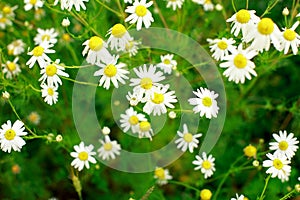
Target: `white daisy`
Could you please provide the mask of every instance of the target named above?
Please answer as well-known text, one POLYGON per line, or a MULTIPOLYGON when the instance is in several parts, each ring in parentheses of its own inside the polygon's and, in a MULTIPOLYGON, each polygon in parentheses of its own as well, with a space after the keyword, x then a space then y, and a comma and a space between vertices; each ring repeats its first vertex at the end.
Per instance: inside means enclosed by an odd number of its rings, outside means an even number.
POLYGON ((37 30, 38 32, 34 39, 35 45, 39 45, 45 42, 47 42, 51 44, 56 44, 57 42, 57 41, 56 37, 58 36, 58 32, 56 32, 54 28, 48 29, 42 29, 38 28, 37 30))
POLYGON ((245 196, 244 198, 244 195, 240 195, 236 194, 236 198, 231 198, 231 200, 244 200, 245 196))
POLYGON ((0 133, 0 139, 1 149, 5 152, 6 152, 10 153, 12 149, 15 151, 21 151, 21 148, 27 143, 19 136, 23 136, 27 135, 27 132, 23 131, 25 130, 24 123, 19 120, 15 121, 13 125, 12 124, 10 120, 9 120, 1 126, 0 133))
POLYGON ((133 92, 132 95, 129 91, 128 94, 126 96, 127 100, 128 100, 130 105, 132 106, 136 106, 138 103, 142 101, 143 95, 142 93, 137 93, 133 92))
POLYGON ((126 44, 130 41, 134 39, 129 35, 129 34, 125 27, 121 24, 116 24, 108 31, 108 35, 110 35, 109 39, 107 41, 107 45, 111 44, 110 45, 110 47, 112 50, 115 49, 118 51, 124 51, 126 48, 126 44))
POLYGON ((113 58, 106 48, 107 48, 107 44, 99 37, 97 36, 93 36, 82 44, 85 45, 85 47, 82 53, 83 56, 87 55, 86 61, 91 64, 100 63, 100 62, 109 63, 113 58))
POLYGON ((60 1, 61 5, 61 9, 63 10, 66 9, 70 11, 71 11, 71 10, 74 6, 76 11, 80 11, 81 7, 84 10, 86 10, 86 6, 85 6, 84 2, 88 2, 89 0, 55 0, 54 5, 57 5, 59 1, 60 1))
POLYGON ((139 122, 139 131, 138 129, 139 138, 141 138, 145 137, 150 139, 151 140, 152 140, 153 130, 152 130, 150 122, 146 121, 143 121, 139 122))
POLYGON ((132 6, 128 6, 125 11, 125 12, 130 14, 125 20, 125 22, 129 22, 130 24, 137 23, 136 28, 138 29, 136 30, 141 30, 142 24, 143 23, 146 28, 149 28, 151 24, 151 22, 154 22, 154 20, 151 13, 147 8, 148 8, 154 3, 151 1, 147 3, 146 4, 146 0, 140 0, 140 3, 139 0, 135 0, 135 1, 132 6))
POLYGON ((120 125, 125 133, 126 132, 130 129, 131 129, 132 133, 137 133, 139 130, 139 123, 140 121, 144 121, 148 120, 146 119, 144 114, 137 113, 137 111, 133 111, 135 110, 131 107, 125 111, 125 114, 122 114, 120 115, 121 119, 120 118, 121 125, 120 125))
POLYGON ((183 127, 183 132, 177 131, 177 133, 180 138, 175 141, 175 144, 177 144, 177 148, 185 152, 187 151, 187 148, 192 154, 195 147, 196 149, 198 146, 199 140, 196 138, 199 138, 203 135, 200 133, 194 135, 192 134, 188 131, 188 128, 186 124, 184 124, 183 127))
POLYGON ((231 31, 234 35, 235 36, 237 37, 240 31, 242 31, 243 38, 252 26, 260 21, 260 18, 254 14, 257 12, 254 10, 249 10, 241 9, 231 17, 225 21, 228 22, 232 22, 231 27, 232 25, 231 31))
POLYGON ((195 165, 199 165, 193 169, 195 170, 199 170, 200 169, 202 174, 204 174, 204 178, 206 179, 212 176, 215 170, 216 170, 214 166, 215 164, 214 165, 215 158, 211 155, 207 156, 207 155, 204 151, 201 158, 199 155, 196 155, 196 161, 195 159, 192 163, 195 165))
POLYGON ((167 92, 169 88, 169 85, 164 85, 166 86, 160 86, 153 88, 153 92, 150 97, 150 99, 147 99, 147 101, 143 108, 143 111, 149 115, 150 115, 152 112, 154 116, 157 115, 159 115, 167 113, 167 107, 170 108, 174 108, 174 106, 173 104, 177 102, 176 96, 175 95, 175 91, 171 91, 167 92))
POLYGON ((175 11, 177 8, 177 6, 180 10, 182 6, 182 5, 184 2, 184 0, 166 0, 168 1, 167 6, 167 8, 170 8, 172 5, 172 9, 175 11))
POLYGON ((298 51, 298 47, 300 46, 300 38, 299 34, 295 32, 295 31, 298 26, 300 22, 298 20, 290 29, 286 28, 285 27, 283 31, 281 34, 280 43, 281 45, 279 49, 277 50, 281 51, 284 50, 284 54, 287 54, 289 50, 290 46, 294 55, 297 55, 298 51))
POLYGON ((12 79, 12 77, 18 75, 21 71, 21 69, 18 63, 17 63, 19 59, 17 56, 13 61, 14 62, 8 61, 4 64, 2 64, 3 72, 2 70, 3 74, 7 74, 6 75, 5 77, 8 79, 12 79))
POLYGON ((7 17, 0 13, 0 28, 3 29, 4 29, 8 26, 12 26, 12 22, 10 18, 7 17))
POLYGON ((26 11, 31 10, 33 8, 36 10, 39 8, 43 7, 43 1, 39 0, 24 0, 24 5, 25 3, 24 10, 26 11))
POLYGON ((128 71, 122 68, 126 67, 126 64, 122 63, 117 64, 117 63, 119 56, 114 56, 112 60, 111 61, 104 64, 100 63, 96 64, 102 69, 96 71, 94 74, 94 76, 101 76, 100 80, 99 81, 99 86, 102 86, 102 84, 104 88, 108 90, 110 86, 110 82, 112 82, 115 87, 118 88, 118 82, 125 84, 125 80, 123 79, 127 79, 129 78, 125 75, 130 73, 128 71))
POLYGON ((42 45, 37 46, 31 51, 26 54, 33 56, 25 63, 30 67, 28 68, 32 68, 37 61, 41 69, 42 68, 43 68, 48 65, 47 64, 47 63, 52 61, 51 60, 46 54, 47 53, 55 53, 55 50, 49 49, 54 46, 51 44, 45 43, 40 44, 42 45))
POLYGON ((120 144, 118 144, 116 140, 112 141, 111 141, 109 136, 107 135, 105 135, 104 140, 100 140, 100 143, 103 145, 97 150, 99 154, 97 155, 100 157, 104 160, 115 159, 116 157, 116 155, 120 155, 120 151, 121 149, 120 144))
POLYGON ((225 59, 223 58, 229 55, 229 52, 231 52, 235 51, 236 47, 233 45, 235 42, 235 40, 231 38, 227 39, 225 38, 221 38, 223 39, 207 39, 207 42, 208 40, 210 47, 209 45, 210 50, 213 54, 212 53, 212 57, 218 61, 221 60, 225 59))
POLYGON ((200 90, 194 91, 192 92, 198 97, 196 98, 191 98, 187 101, 192 105, 196 105, 195 106, 193 109, 194 112, 197 113, 199 112, 201 117, 205 115, 207 119, 208 118, 210 119, 213 117, 217 117, 218 112, 219 108, 217 105, 217 101, 215 100, 218 96, 218 94, 205 88, 200 87, 200 90))
POLYGON ((125 52, 129 53, 129 55, 130 57, 135 56, 138 52, 138 45, 142 44, 140 43, 142 42, 136 41, 133 39, 129 41, 128 41, 125 46, 125 52))
POLYGON ((263 167, 266 167, 270 168, 266 171, 267 174, 271 174, 272 179, 273 178, 278 177, 282 182, 287 181, 288 181, 291 171, 291 166, 289 166, 290 162, 284 155, 280 154, 271 154, 269 153, 265 155, 270 159, 268 160, 263 161, 263 167))
POLYGON ((205 11, 212 11, 214 8, 214 6, 211 0, 192 0, 193 2, 198 4, 203 5, 204 12, 205 11))
POLYGON ((92 156, 96 155, 96 152, 93 151, 94 147, 91 143, 89 146, 85 146, 83 141, 79 145, 75 145, 74 148, 75 152, 71 152, 70 155, 74 158, 76 158, 71 162, 71 166, 72 166, 79 171, 81 171, 84 167, 85 166, 88 170, 90 166, 89 163, 90 162, 94 164, 96 163, 96 159, 92 156))
POLYGON ((170 74, 172 73, 172 69, 176 69, 177 65, 177 61, 175 60, 173 60, 174 55, 172 54, 168 54, 166 55, 162 55, 160 56, 161 60, 161 63, 159 63, 158 62, 157 67, 163 70, 164 72, 165 73, 170 74))
POLYGON ((24 52, 25 48, 24 49, 25 45, 25 44, 21 39, 17 39, 19 40, 16 40, 11 43, 7 46, 8 52, 9 55, 13 55, 15 56, 19 55, 24 52))
POLYGON ((18 5, 16 5, 12 7, 8 5, 5 5, 2 9, 2 11, 3 15, 4 15, 10 18, 14 18, 15 17, 15 13, 14 12, 18 7, 18 5))
POLYGON ((287 157, 287 159, 291 159, 295 154, 295 153, 299 147, 297 145, 299 142, 296 137, 295 138, 293 133, 287 134, 287 131, 285 130, 283 131, 279 131, 279 134, 275 134, 274 132, 273 136, 276 141, 277 142, 273 142, 269 143, 270 145, 270 150, 275 150, 274 154, 281 154, 287 157))
POLYGON ((161 167, 156 167, 154 173, 154 178, 157 179, 156 182, 158 185, 164 185, 168 183, 168 180, 172 180, 173 177, 170 174, 168 169, 164 169, 161 167))
POLYGON ((58 93, 57 91, 58 87, 53 85, 51 87, 50 85, 43 84, 41 85, 42 89, 41 88, 42 96, 43 97, 45 102, 50 105, 52 106, 52 104, 56 104, 58 100, 58 93))
POLYGON ((257 74, 254 69, 255 68, 255 64, 251 60, 252 58, 258 54, 258 52, 257 51, 250 48, 245 49, 243 50, 242 44, 240 44, 237 50, 233 51, 232 54, 227 56, 223 58, 224 62, 220 64, 221 69, 222 68, 228 68, 224 71, 223 75, 227 76, 229 81, 234 81, 236 84, 241 83, 243 84, 245 82, 245 78, 246 78, 251 81, 251 75, 256 76, 257 76, 257 74))
POLYGON ((59 64, 60 60, 58 58, 56 61, 50 64, 49 62, 46 66, 46 67, 41 69, 40 74, 42 74, 42 77, 38 80, 43 82, 42 83, 42 84, 46 82, 44 81, 47 81, 47 85, 53 85, 57 87, 60 85, 62 85, 62 82, 59 76, 68 77, 70 76, 65 72, 64 73, 65 68, 60 65, 59 64))

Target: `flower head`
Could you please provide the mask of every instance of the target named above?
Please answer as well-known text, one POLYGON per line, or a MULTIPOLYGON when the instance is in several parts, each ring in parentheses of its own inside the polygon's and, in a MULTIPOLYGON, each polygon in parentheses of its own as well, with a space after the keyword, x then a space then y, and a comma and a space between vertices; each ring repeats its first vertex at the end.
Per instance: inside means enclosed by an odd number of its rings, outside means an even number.
POLYGON ((24 7, 25 11, 31 10, 33 8, 36 10, 44 6, 42 5, 44 4, 43 1, 39 0, 24 0, 25 5, 24 7))
POLYGON ((131 41, 134 39, 129 35, 129 34, 124 25, 120 24, 115 24, 110 30, 109 28, 108 35, 110 35, 110 36, 107 42, 108 46, 110 43, 110 47, 112 50, 115 49, 118 51, 124 51, 126 48, 126 44, 131 41))
POLYGON ((8 61, 4 64, 2 64, 3 72, 3 74, 6 74, 5 78, 6 77, 8 79, 12 79, 13 76, 17 76, 21 71, 21 69, 18 63, 17 63, 19 59, 17 56, 12 62, 10 61, 8 61))
POLYGON ((155 171, 154 172, 154 178, 157 179, 156 181, 158 185, 164 185, 168 183, 168 180, 172 180, 173 177, 170 174, 168 169, 164 169, 161 167, 156 167, 155 171))
POLYGON ((284 28, 283 32, 281 32, 280 43, 280 47, 277 49, 280 51, 284 50, 284 54, 287 54, 290 48, 291 48, 294 55, 297 55, 298 51, 298 47, 300 46, 300 35, 295 31, 298 26, 300 22, 298 21, 290 28, 284 28))
POLYGON ((174 11, 178 8, 181 9, 182 5, 184 2, 184 0, 166 0, 168 1, 167 6, 167 8, 172 7, 172 8, 174 11))
POLYGON ((172 69, 176 69, 177 65, 177 61, 175 60, 173 60, 174 55, 172 54, 168 54, 166 55, 162 55, 160 56, 161 60, 161 63, 157 64, 157 67, 163 70, 165 72, 163 73, 171 74, 172 70, 172 69))
POLYGON ((121 125, 120 125, 125 133, 126 132, 130 129, 131 129, 132 133, 137 133, 139 130, 139 122, 144 121, 146 121, 145 115, 143 114, 138 113, 131 107, 125 111, 125 114, 122 114, 120 115, 121 119, 120 118, 121 125))
POLYGON ((194 135, 191 133, 190 133, 186 124, 184 124, 183 127, 183 132, 177 131, 177 133, 180 138, 175 141, 175 144, 177 144, 177 148, 182 150, 184 152, 188 150, 192 153, 193 153, 194 148, 197 148, 198 146, 199 140, 196 138, 199 138, 203 135, 200 133, 194 135))
POLYGON ((216 170, 214 166, 215 164, 214 165, 215 158, 211 155, 207 156, 207 155, 204 151, 201 158, 199 155, 196 155, 196 161, 195 159, 192 163, 195 165, 198 165, 193 169, 198 170, 200 169, 202 174, 204 174, 204 178, 206 179, 212 176, 214 171, 216 170))
POLYGON ((229 52, 232 52, 236 50, 236 47, 232 45, 235 43, 235 39, 234 41, 231 37, 230 39, 223 38, 221 39, 217 39, 211 40, 213 39, 207 39, 208 43, 209 41, 210 47, 209 45, 210 50, 213 54, 212 55, 213 58, 217 60, 217 61, 222 60, 227 56, 229 55, 229 52))
POLYGON ((71 166, 72 166, 79 171, 81 171, 84 167, 85 166, 88 170, 89 168, 89 162, 93 163, 94 164, 96 163, 96 159, 92 156, 96 155, 96 152, 93 151, 94 147, 92 144, 88 146, 85 146, 83 141, 79 145, 75 145, 74 148, 75 152, 71 152, 70 155, 74 158, 76 158, 71 162, 71 166))
POLYGON ((53 85, 51 85, 41 84, 42 90, 41 88, 42 96, 43 97, 45 102, 50 105, 52 106, 52 105, 57 103, 58 99, 58 93, 57 91, 58 87, 53 85))
POLYGON ((116 155, 120 155, 120 152, 121 148, 120 144, 118 144, 116 140, 112 141, 108 135, 105 135, 104 140, 100 140, 100 142, 102 145, 97 151, 99 152, 98 156, 104 160, 115 159, 116 157, 116 155))
POLYGON ((47 63, 51 62, 51 60, 47 55, 47 53, 55 53, 55 50, 49 49, 53 47, 53 44, 50 44, 46 42, 44 42, 37 46, 31 51, 26 54, 33 56, 25 63, 30 67, 28 68, 32 68, 37 61, 41 69, 47 66, 47 63))

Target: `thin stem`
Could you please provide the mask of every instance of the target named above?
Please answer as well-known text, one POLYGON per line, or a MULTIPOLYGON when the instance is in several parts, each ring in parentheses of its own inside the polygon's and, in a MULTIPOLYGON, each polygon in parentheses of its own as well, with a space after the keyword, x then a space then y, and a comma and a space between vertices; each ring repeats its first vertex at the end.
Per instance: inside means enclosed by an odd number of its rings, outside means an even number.
POLYGON ((235 5, 234 0, 231 1, 232 5, 232 6, 235 12, 237 12, 235 5))
POLYGON ((225 175, 218 186, 218 187, 216 191, 214 197, 213 195, 213 200, 216 200, 219 193, 222 187, 225 182, 231 171, 230 169, 225 175))
POLYGON ((98 87, 98 84, 93 84, 93 83, 78 81, 67 77, 63 77, 63 75, 61 78, 75 83, 84 85, 88 85, 98 87))
POLYGON ((157 0, 153 0, 153 3, 155 7, 158 11, 159 16, 165 28, 169 29, 169 28, 163 15, 161 12, 161 10, 160 10, 158 5, 156 1, 157 0))
POLYGON ((267 9, 265 11, 261 16, 261 18, 265 15, 269 13, 269 11, 271 11, 279 1, 280 0, 276 0, 272 5, 268 5, 267 9))
POLYGON ((116 0, 118 8, 119 8, 121 14, 122 20, 125 20, 125 16, 126 16, 121 5, 120 0, 116 0))
POLYGON ((111 8, 104 3, 99 0, 96 0, 96 2, 97 2, 102 6, 108 10, 114 13, 120 17, 122 17, 122 14, 115 10, 111 8))
POLYGON ((27 86, 29 87, 33 90, 37 92, 41 92, 42 91, 36 88, 30 84, 27 86))
POLYGON ((297 191, 295 189, 291 191, 285 195, 281 198, 279 199, 282 200, 286 200, 290 198, 293 194, 294 193, 297 191))
POLYGON ((246 0, 246 10, 248 10, 249 4, 249 0, 246 0))
POLYGON ((182 186, 192 190, 196 191, 200 193, 201 191, 198 189, 185 183, 177 181, 171 180, 170 179, 169 183, 182 186))
POLYGON ((272 176, 270 175, 266 178, 264 187, 261 195, 259 199, 259 200, 263 200, 264 199, 264 195, 266 191, 270 177, 272 176))
POLYGON ((91 30, 95 35, 99 35, 99 34, 94 28, 90 26, 88 22, 79 14, 76 12, 71 12, 72 16, 74 17, 79 21, 85 26, 91 30))

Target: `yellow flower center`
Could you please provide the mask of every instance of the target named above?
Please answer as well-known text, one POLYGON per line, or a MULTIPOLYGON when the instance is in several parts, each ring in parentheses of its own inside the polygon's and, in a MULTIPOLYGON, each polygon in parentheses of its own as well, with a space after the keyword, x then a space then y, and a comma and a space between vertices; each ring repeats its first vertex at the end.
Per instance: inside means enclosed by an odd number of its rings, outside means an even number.
POLYGON ((62 36, 62 39, 67 42, 69 42, 71 39, 70 35, 66 33, 65 32, 62 36))
POLYGON ((8 140, 13 140, 15 138, 16 134, 16 132, 14 130, 10 129, 6 131, 4 135, 5 139, 8 140))
POLYGON ((154 92, 154 97, 151 99, 153 103, 158 104, 162 103, 164 100, 164 95, 163 94, 155 93, 154 92))
POLYGON ((55 75, 57 71, 57 67, 53 64, 51 64, 47 66, 46 69, 46 75, 49 76, 54 76, 55 75))
POLYGON ((236 16, 236 20, 240 23, 243 24, 248 23, 248 22, 250 19, 250 15, 249 11, 245 10, 246 9, 241 9, 241 10, 237 12, 236 16))
POLYGON ((202 162, 202 167, 207 170, 211 168, 211 163, 207 160, 206 160, 202 162))
POLYGON ((134 125, 138 124, 139 120, 137 116, 134 115, 129 118, 129 123, 132 125, 134 125))
POLYGON ((186 141, 188 143, 192 142, 193 138, 193 135, 190 133, 185 133, 183 137, 184 141, 186 141))
POLYGON ((151 124, 147 121, 142 121, 144 122, 140 122, 139 126, 141 131, 145 132, 150 130, 151 128, 151 124))
POLYGON ((42 36, 42 41, 49 41, 50 39, 50 35, 46 34, 42 36))
POLYGON ((29 3, 33 5, 35 5, 37 2, 37 0, 30 0, 29 3))
POLYGON ((89 43, 89 45, 88 43, 90 49, 94 51, 97 51, 101 49, 103 45, 103 41, 100 37, 96 36, 94 36, 90 38, 89 43))
POLYGON ((163 168, 160 167, 155 170, 155 174, 158 179, 163 180, 165 179, 165 172, 163 168))
POLYGON ((112 148, 113 147, 111 143, 109 142, 110 143, 105 143, 103 146, 104 150, 106 151, 110 151, 112 148))
POLYGON ((204 4, 212 4, 211 1, 212 0, 205 0, 204 4))
POLYGON ((263 18, 258 24, 258 30, 261 34, 266 35, 268 35, 272 33, 274 29, 274 21, 273 23, 272 19, 268 18, 263 18))
POLYGON ((33 56, 37 57, 42 56, 42 55, 44 52, 44 48, 40 46, 38 46, 34 48, 33 51, 33 56))
POLYGON ((293 41, 296 37, 296 32, 294 30, 288 29, 286 30, 285 30, 283 35, 285 39, 289 41, 293 41))
POLYGON ((114 37, 121 38, 126 32, 127 31, 125 27, 121 24, 117 24, 113 26, 112 29, 112 34, 114 37))
POLYGON ((12 12, 11 7, 7 6, 4 6, 2 10, 3 13, 6 14, 10 14, 12 12))
POLYGON ((142 78, 140 84, 143 89, 147 90, 152 88, 153 83, 151 78, 149 78, 145 77, 147 78, 142 78))
POLYGON ((133 48, 134 46, 134 42, 132 41, 128 41, 130 42, 126 43, 125 48, 127 51, 133 48))
POLYGON ((200 196, 201 200, 210 200, 212 196, 212 195, 211 191, 207 189, 203 189, 202 191, 201 189, 200 196))
POLYGON ((164 59, 163 63, 167 65, 168 65, 172 62, 168 59, 164 59))
POLYGON ((135 10, 136 15, 139 17, 144 17, 145 16, 147 12, 147 8, 146 7, 142 5, 138 5, 135 10))
POLYGON ((245 155, 249 157, 254 157, 256 154, 257 150, 254 146, 250 145, 248 145, 248 146, 243 149, 245 150, 243 150, 245 155))
POLYGON ((217 45, 219 49, 223 50, 227 49, 228 45, 226 42, 221 40, 221 41, 218 42, 217 45))
POLYGON ((234 59, 234 64, 236 68, 242 69, 246 67, 247 63, 247 59, 244 55, 240 54, 237 54, 234 59))
POLYGON ((84 151, 82 153, 81 151, 78 155, 78 157, 81 161, 85 161, 88 160, 88 153, 84 151))
POLYGON ((39 115, 38 114, 33 112, 33 113, 30 114, 28 118, 30 122, 37 122, 39 118, 39 115))
POLYGON ((289 146, 287 142, 285 141, 281 141, 279 144, 279 149, 283 151, 285 151, 288 147, 289 146))
POLYGON ((8 55, 13 55, 14 51, 14 48, 8 50, 8 55))
POLYGON ((8 70, 12 72, 16 69, 16 64, 12 62, 11 62, 6 65, 8 70))
POLYGON ((54 94, 54 90, 52 88, 48 88, 47 93, 48 91, 48 95, 53 96, 54 94))
POLYGON ((274 159, 273 161, 273 165, 276 169, 281 170, 283 168, 283 164, 281 160, 277 159, 274 159))
POLYGON ((202 100, 202 104, 206 107, 208 107, 212 106, 212 99, 209 97, 204 97, 202 100))
POLYGON ((117 69, 115 65, 110 64, 106 66, 104 70, 104 74, 108 77, 112 77, 116 75, 117 73, 117 69))
POLYGON ((5 23, 7 19, 5 17, 1 17, 0 19, 0 23, 5 23))

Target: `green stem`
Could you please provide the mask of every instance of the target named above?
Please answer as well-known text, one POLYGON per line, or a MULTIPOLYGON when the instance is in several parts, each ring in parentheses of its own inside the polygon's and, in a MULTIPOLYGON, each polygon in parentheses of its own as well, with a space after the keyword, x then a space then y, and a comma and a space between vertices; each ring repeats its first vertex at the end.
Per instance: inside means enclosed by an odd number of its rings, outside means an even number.
POLYGON ((84 85, 88 85, 98 87, 98 84, 95 84, 87 82, 78 81, 70 78, 64 77, 62 76, 61 78, 75 83, 84 85))
POLYGON ((246 11, 248 9, 249 5, 249 0, 246 0, 246 11))
POLYGON ((266 178, 264 187, 261 195, 258 200, 263 200, 264 199, 264 195, 266 191, 270 177, 272 176, 270 175, 266 178))
POLYGON ((27 86, 29 87, 33 90, 37 92, 41 92, 42 91, 36 88, 30 84, 27 86))
POLYGON ((99 35, 97 31, 92 27, 91 27, 87 21, 79 14, 76 12, 71 12, 72 16, 75 18, 81 23, 89 29, 96 35, 99 35))
POLYGON ((122 20, 124 21, 125 20, 125 16, 126 16, 120 2, 120 0, 116 0, 117 4, 118 7, 121 14, 122 20))
POLYGON ((157 0, 153 0, 153 3, 155 7, 158 11, 159 16, 165 28, 169 29, 169 28, 163 15, 161 12, 161 10, 160 10, 158 5, 156 1, 157 0))
POLYGON ((235 5, 234 0, 231 1, 232 5, 232 6, 235 12, 237 12, 235 5))
POLYGON ((294 193, 297 191, 295 189, 291 191, 281 198, 279 199, 282 200, 286 200, 290 198, 293 194, 294 193))
POLYGON ((171 180, 170 179, 169 183, 181 186, 185 187, 192 190, 196 191, 200 193, 201 191, 198 189, 185 183, 177 181, 171 180))
POLYGON ((261 18, 265 15, 269 13, 269 11, 271 11, 279 1, 280 0, 276 0, 272 5, 268 5, 267 9, 265 11, 261 16, 261 18))
POLYGON ((99 0, 96 0, 96 2, 97 2, 102 6, 108 10, 114 13, 120 17, 124 16, 123 15, 117 11, 111 8, 104 3, 99 0))

